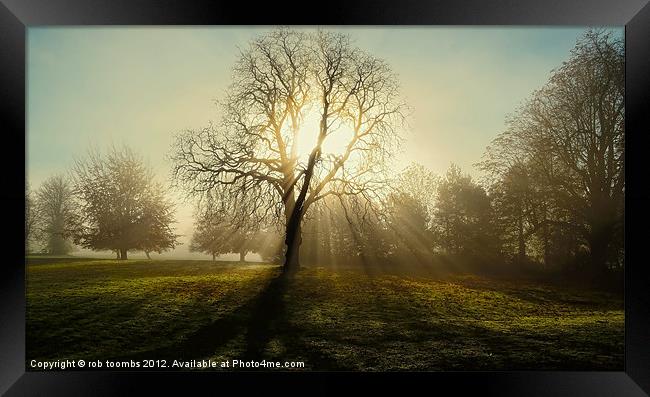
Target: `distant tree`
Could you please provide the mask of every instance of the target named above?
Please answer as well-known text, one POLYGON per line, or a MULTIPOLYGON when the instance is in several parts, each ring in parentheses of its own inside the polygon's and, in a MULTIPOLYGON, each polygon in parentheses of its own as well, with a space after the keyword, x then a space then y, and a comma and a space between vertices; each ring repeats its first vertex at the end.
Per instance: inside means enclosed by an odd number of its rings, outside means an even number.
POLYGON ((350 195, 345 197, 330 196, 315 204, 310 213, 305 219, 303 230, 305 240, 301 248, 301 259, 306 263, 328 266, 340 266, 360 265, 365 267, 372 266, 378 266, 388 259, 389 245, 387 241, 386 228, 384 217, 383 205, 375 203, 370 204, 361 196, 350 195))
POLYGON ((484 189, 474 182, 470 176, 462 173, 459 167, 452 164, 444 176, 440 181, 436 193, 436 200, 432 222, 432 227, 437 246, 448 254, 483 255, 497 251, 496 231, 493 224, 491 203, 484 189))
POLYGON ((190 246, 190 252, 203 252, 211 255, 214 261, 219 254, 238 253, 240 257, 240 262, 245 262, 245 258, 248 253, 256 250, 256 236, 260 228, 259 225, 245 219, 246 215, 242 213, 242 217, 233 216, 232 209, 227 204, 209 196, 198 207, 196 216, 195 229, 190 246))
POLYGON ((72 189, 69 183, 63 176, 58 175, 49 178, 45 180, 36 193, 36 197, 35 204, 36 210, 31 216, 38 214, 38 221, 32 218, 31 222, 30 229, 34 228, 38 229, 37 235, 48 253, 56 255, 68 254, 72 249, 71 237, 76 227, 78 218, 72 189))
POLYGON ((80 199, 81 221, 80 227, 75 236, 75 241, 83 247, 95 250, 110 250, 119 252, 119 258, 125 260, 130 249, 148 252, 161 252, 175 247, 178 236, 174 234, 171 225, 174 221, 174 205, 165 197, 162 185, 156 182, 153 173, 133 151, 125 147, 121 149, 112 148, 105 156, 98 152, 90 152, 86 158, 76 160, 72 173, 75 192, 80 199))
POLYGON ((284 246, 283 234, 274 227, 273 226, 269 226, 258 231, 255 235, 253 241, 254 251, 258 253, 264 262, 279 264, 282 263, 284 246))
POLYGON ((144 238, 141 244, 141 250, 144 251, 148 259, 150 259, 150 253, 155 252, 159 254, 169 249, 173 248, 178 244, 177 239, 179 236, 174 233, 170 227, 175 221, 173 204, 164 197, 163 191, 159 188, 152 188, 148 200, 148 204, 145 209, 139 223, 144 238))
POLYGON ((553 236, 571 234, 579 237, 576 243, 587 245, 592 269, 596 273, 603 273, 609 267, 619 265, 623 245, 622 234, 624 199, 624 49, 621 39, 604 30, 588 30, 578 41, 568 61, 554 71, 548 83, 534 94, 508 121, 508 129, 491 144, 481 165, 491 176, 495 183, 504 183, 510 176, 516 163, 524 164, 528 172, 534 176, 535 184, 543 189, 537 192, 530 191, 538 203, 543 203, 545 207, 537 207, 545 214, 538 217, 537 230, 543 232, 548 256, 553 247, 549 245, 553 236))
POLYGON ((431 229, 431 214, 437 178, 428 170, 419 164, 412 164, 397 176, 391 185, 391 192, 378 203, 369 204, 361 197, 352 195, 348 197, 340 198, 335 196, 327 197, 316 205, 305 221, 303 231, 305 240, 302 247, 301 256, 306 262, 321 265, 359 265, 371 267, 400 265, 416 261, 420 263, 428 261, 431 257, 433 248, 431 229), (375 212, 370 208, 380 208, 375 212))
POLYGON ((204 212, 196 216, 194 231, 190 243, 189 248, 190 252, 201 252, 206 253, 212 256, 212 260, 215 261, 217 256, 222 252, 224 243, 221 240, 225 237, 223 225, 221 224, 219 219, 214 219, 213 214, 204 212))
POLYGON ((25 251, 30 253, 31 247, 31 242, 35 239, 34 235, 36 231, 35 229, 38 218, 38 211, 36 206, 34 202, 34 193, 30 189, 29 184, 26 184, 25 191, 25 251))
POLYGON ((417 163, 412 163, 401 172, 396 180, 396 190, 411 197, 422 205, 426 210, 430 218, 435 204, 435 192, 440 182, 440 178, 428 169, 422 165, 417 163))
POLYGON ((434 240, 432 230, 432 217, 435 206, 435 192, 439 183, 438 178, 430 171, 421 165, 415 163, 408 166, 404 171, 400 173, 396 181, 395 191, 389 196, 385 210, 388 239, 391 243, 390 253, 394 259, 402 261, 415 259, 419 262, 425 262, 432 257, 434 246, 434 240))
POLYGON ((233 71, 233 82, 220 106, 223 114, 222 122, 218 126, 179 135, 173 156, 175 179, 192 193, 199 195, 220 187, 225 201, 238 202, 244 197, 255 201, 255 207, 273 215, 285 233, 285 270, 298 269, 303 221, 311 206, 326 197, 358 195, 370 202, 386 188, 387 161, 399 141, 397 126, 403 121, 403 105, 399 100, 397 78, 385 62, 352 45, 348 35, 321 31, 313 33, 281 29, 256 38, 242 51, 233 71), (301 142, 312 142, 311 147, 301 151, 301 142), (317 120, 313 126, 306 122, 313 113, 317 120))
POLYGON ((527 258, 527 247, 532 233, 536 231, 538 223, 535 214, 536 199, 532 179, 525 164, 520 163, 511 165, 503 177, 490 186, 490 196, 497 215, 496 219, 499 225, 504 248, 507 254, 514 255, 518 261, 523 263, 527 258))
POLYGON ((247 233, 240 230, 235 226, 221 223, 211 225, 207 224, 198 224, 189 249, 193 252, 204 252, 211 255, 214 261, 217 256, 230 253, 238 253, 240 262, 245 262, 247 253, 254 251, 253 242, 256 234, 251 233, 247 233))
POLYGON ((426 262, 432 257, 434 245, 433 234, 431 230, 431 219, 425 204, 406 193, 395 193, 390 196, 388 201, 386 222, 387 226, 386 236, 391 246, 389 254, 397 262, 414 260, 420 263, 426 262))

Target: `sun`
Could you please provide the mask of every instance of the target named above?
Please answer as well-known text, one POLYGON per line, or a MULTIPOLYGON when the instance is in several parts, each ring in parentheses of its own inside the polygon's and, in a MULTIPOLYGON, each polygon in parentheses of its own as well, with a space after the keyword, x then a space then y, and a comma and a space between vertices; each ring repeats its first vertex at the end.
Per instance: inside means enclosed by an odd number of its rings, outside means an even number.
MULTIPOLYGON (((296 142, 294 142, 298 158, 300 162, 305 162, 316 145, 320 128, 320 114, 316 111, 308 111, 302 119, 296 142)), ((325 155, 330 154, 339 155, 344 153, 354 135, 352 127, 347 123, 341 122, 332 126, 321 148, 322 154, 325 155)))

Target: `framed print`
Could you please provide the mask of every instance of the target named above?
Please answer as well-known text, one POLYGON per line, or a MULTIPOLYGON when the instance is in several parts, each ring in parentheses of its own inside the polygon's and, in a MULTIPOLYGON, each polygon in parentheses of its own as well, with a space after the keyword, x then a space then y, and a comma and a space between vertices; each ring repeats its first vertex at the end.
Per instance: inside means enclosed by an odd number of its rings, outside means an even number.
POLYGON ((261 6, 200 2, 2 1, 1 30, 5 181, 7 253, 2 292, 0 390, 8 395, 100 395, 185 392, 198 385, 208 390, 264 384, 270 390, 333 391, 350 381, 399 390, 415 382, 464 394, 567 396, 644 396, 650 391, 648 272, 642 261, 648 202, 643 139, 648 128, 650 7, 642 0, 611 2, 575 0, 560 4, 491 2, 386 2, 326 3, 322 11, 300 15, 305 5, 261 6))

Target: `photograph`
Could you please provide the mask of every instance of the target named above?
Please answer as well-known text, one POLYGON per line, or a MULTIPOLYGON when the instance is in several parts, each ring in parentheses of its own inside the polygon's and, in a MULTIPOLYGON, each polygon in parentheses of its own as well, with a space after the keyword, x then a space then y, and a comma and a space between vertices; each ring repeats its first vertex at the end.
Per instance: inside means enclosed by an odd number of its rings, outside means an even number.
POLYGON ((625 371, 625 105, 625 26, 392 26, 316 25, 286 26, 87 26, 30 26, 25 34, 25 371, 362 372, 523 371, 625 371))

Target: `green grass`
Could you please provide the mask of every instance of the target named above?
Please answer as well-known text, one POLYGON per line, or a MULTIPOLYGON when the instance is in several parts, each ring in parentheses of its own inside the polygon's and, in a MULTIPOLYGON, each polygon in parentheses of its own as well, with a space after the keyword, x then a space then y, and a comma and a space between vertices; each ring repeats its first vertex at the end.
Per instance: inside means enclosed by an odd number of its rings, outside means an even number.
POLYGON ((537 369, 580 370, 623 370, 624 312, 621 298, 604 293, 588 292, 519 281, 492 280, 473 276, 433 277, 412 277, 388 275, 369 275, 353 270, 302 269, 288 285, 271 287, 280 269, 271 265, 216 263, 201 261, 71 261, 31 264, 27 268, 27 360, 142 358, 194 359, 211 358, 218 360, 249 358, 304 362, 308 370, 514 370, 537 369))

